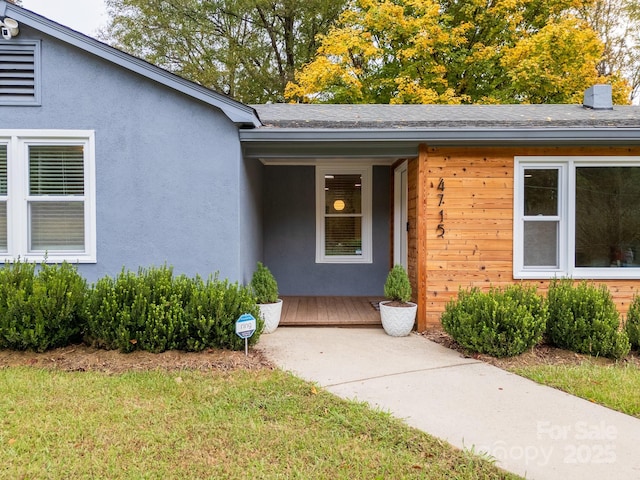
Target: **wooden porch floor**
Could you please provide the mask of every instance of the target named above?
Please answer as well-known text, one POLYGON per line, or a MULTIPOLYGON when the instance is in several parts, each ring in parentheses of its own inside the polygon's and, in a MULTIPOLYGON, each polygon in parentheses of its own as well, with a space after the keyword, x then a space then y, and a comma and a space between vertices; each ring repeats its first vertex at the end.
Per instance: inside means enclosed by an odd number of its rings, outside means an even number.
POLYGON ((384 298, 380 297, 351 297, 335 296, 327 297, 287 296, 283 298, 283 305, 280 325, 289 326, 381 326, 380 315, 376 304, 384 298))

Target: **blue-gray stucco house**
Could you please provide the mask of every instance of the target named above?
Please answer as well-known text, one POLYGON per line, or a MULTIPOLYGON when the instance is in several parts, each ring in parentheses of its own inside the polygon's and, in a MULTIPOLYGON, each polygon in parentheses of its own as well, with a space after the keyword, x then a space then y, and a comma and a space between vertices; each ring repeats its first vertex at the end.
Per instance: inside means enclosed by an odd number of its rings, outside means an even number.
POLYGON ((237 129, 260 124, 253 109, 162 70, 22 8, 0 1, 0 17, 9 17, 19 21, 19 36, 0 42, 1 81, 0 98, 0 141, 8 171, 3 173, 4 188, 0 198, 7 209, 2 228, 4 257, 40 261, 46 253, 50 260, 63 259, 79 263, 80 271, 90 280, 128 268, 168 264, 187 274, 220 272, 221 277, 244 280, 262 254, 261 243, 259 164, 243 160, 237 129), (46 180, 46 169, 35 172, 36 156, 69 155, 63 166, 49 170, 50 191, 33 185, 46 180), (63 179, 64 169, 73 171, 75 177, 63 179))
POLYGON ((67 261, 78 263, 80 272, 92 281, 106 274, 115 275, 124 267, 131 269, 167 263, 180 273, 207 275, 215 272, 233 281, 247 282, 260 259, 272 267, 284 294, 379 294, 389 265, 389 159, 380 166, 368 165, 375 200, 368 207, 370 235, 368 260, 357 264, 316 263, 315 170, 310 161, 275 168, 265 165, 256 155, 244 155, 239 133, 262 126, 256 110, 15 5, 0 1, 0 18, 14 18, 19 24, 19 36, 0 42, 0 84, 0 148, 8 166, 0 199, 7 212, 0 220, 0 254, 5 259, 67 261), (38 187, 35 183, 50 182, 49 190, 38 187))
MULTIPOLYGON (((543 285, 554 276, 603 279, 615 288, 614 297, 623 306, 639 287, 640 247, 640 215, 601 210, 593 218, 617 218, 624 213, 627 227, 617 237, 598 242, 578 230, 599 231, 604 226, 578 218, 574 186, 587 167, 598 167, 602 178, 640 175, 640 107, 610 105, 606 89, 590 90, 583 105, 440 106, 436 105, 246 105, 177 76, 20 7, 0 0, 0 19, 16 19, 20 33, 0 38, 0 260, 72 261, 89 281, 127 269, 167 264, 180 273, 207 276, 217 271, 222 278, 247 283, 258 260, 270 266, 284 295, 327 296, 380 296, 389 267, 396 262, 407 266, 418 305, 418 329, 436 323, 446 301, 456 294, 458 285, 498 285, 530 278, 543 285), (563 202, 535 216, 537 197, 530 197, 531 179, 558 193, 563 202)), ((632 204, 640 204, 640 187, 631 190, 632 204)))

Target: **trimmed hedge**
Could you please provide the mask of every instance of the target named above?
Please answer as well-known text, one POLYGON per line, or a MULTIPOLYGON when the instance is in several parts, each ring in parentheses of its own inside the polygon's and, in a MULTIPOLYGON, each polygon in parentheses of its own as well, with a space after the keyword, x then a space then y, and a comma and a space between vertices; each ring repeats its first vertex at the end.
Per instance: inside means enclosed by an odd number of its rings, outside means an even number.
POLYGON ((263 325, 255 299, 250 289, 214 276, 205 281, 199 277, 174 276, 171 267, 141 269, 136 273, 123 270, 116 278, 104 277, 90 287, 77 271, 76 267, 67 263, 55 265, 28 263, 17 261, 0 268, 0 348, 41 351, 82 341, 99 347, 124 351, 143 350, 158 352, 173 349, 189 351, 200 351, 207 348, 244 349, 244 340, 235 335, 235 322, 242 314, 249 313, 257 319, 257 331, 248 341, 252 345, 258 341, 263 325))
POLYGON ((550 316, 547 326, 547 337, 551 344, 580 353, 616 358, 622 358, 628 354, 630 347, 626 332, 620 330, 620 317, 609 291, 605 285, 595 286, 584 281, 576 284, 570 279, 555 279, 550 284, 548 293, 549 311, 550 316))
POLYGON ((458 298, 448 303, 442 316, 442 323, 444 330, 461 345, 470 350, 498 357, 512 356, 520 354, 540 342, 544 333, 548 316, 547 306, 543 297, 537 295, 535 287, 527 287, 520 285, 513 285, 505 288, 504 290, 493 288, 487 293, 483 293, 477 287, 466 291, 459 290, 458 298))
POLYGON ((17 261, 5 265, 0 271, 0 348, 23 350, 29 349, 41 352, 51 348, 65 346, 80 339, 86 324, 84 303, 86 299, 87 287, 86 282, 78 273, 75 267, 67 263, 36 266, 35 264, 17 261))
POLYGON ((170 350, 200 351, 206 348, 242 349, 245 341, 235 334, 235 321, 244 313, 251 313, 258 321, 258 330, 249 340, 250 345, 258 341, 263 325, 255 299, 249 288, 213 277, 204 282, 200 277, 192 279, 183 275, 174 276, 171 268, 165 267, 140 269, 137 274, 123 270, 117 278, 105 277, 99 280, 91 290, 87 304, 88 316, 88 327, 87 341, 94 345, 110 349, 119 349, 124 352, 139 350, 158 352, 170 350))
POLYGON ((640 296, 635 295, 631 303, 627 316, 625 327, 625 331, 629 339, 631 349, 640 350, 640 296))

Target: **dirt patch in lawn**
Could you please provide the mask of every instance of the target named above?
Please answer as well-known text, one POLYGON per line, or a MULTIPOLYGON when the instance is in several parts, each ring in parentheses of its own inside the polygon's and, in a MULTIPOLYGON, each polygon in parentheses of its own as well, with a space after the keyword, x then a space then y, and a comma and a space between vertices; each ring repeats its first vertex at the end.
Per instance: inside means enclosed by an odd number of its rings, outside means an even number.
POLYGON ((122 353, 114 350, 108 351, 82 345, 76 345, 40 353, 22 351, 0 350, 0 368, 8 366, 31 366, 41 368, 48 368, 66 371, 97 371, 114 374, 129 371, 168 370, 198 370, 203 371, 210 370, 227 371, 241 369, 247 369, 252 370, 266 368, 273 369, 273 365, 268 361, 260 351, 250 350, 247 357, 243 351, 217 350, 207 350, 195 353, 191 352, 169 351, 157 354, 140 351, 129 353, 122 353))
MULTIPOLYGON (((470 352, 460 345, 444 331, 440 329, 432 329, 421 334, 426 338, 450 349, 458 351, 463 356, 480 360, 506 370, 535 365, 578 365, 586 361, 595 362, 604 365, 611 365, 617 362, 611 359, 580 354, 567 350, 557 348, 544 344, 539 345, 515 357, 497 358, 487 355, 470 352)), ((624 359, 618 362, 633 364, 640 369, 640 357, 637 352, 633 352, 624 359)))

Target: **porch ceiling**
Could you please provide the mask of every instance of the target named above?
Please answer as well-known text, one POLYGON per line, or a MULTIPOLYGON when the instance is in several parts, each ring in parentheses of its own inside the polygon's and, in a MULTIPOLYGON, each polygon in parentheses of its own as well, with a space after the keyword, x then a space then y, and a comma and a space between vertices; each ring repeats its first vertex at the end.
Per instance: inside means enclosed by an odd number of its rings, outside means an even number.
POLYGON ((271 140, 243 143, 243 151, 246 158, 259 158, 264 164, 309 164, 335 162, 341 163, 364 160, 375 165, 390 165, 400 159, 417 157, 419 143, 413 142, 393 142, 372 140, 366 141, 353 140, 349 141, 321 141, 317 140, 296 141, 284 140, 280 142, 271 140))

